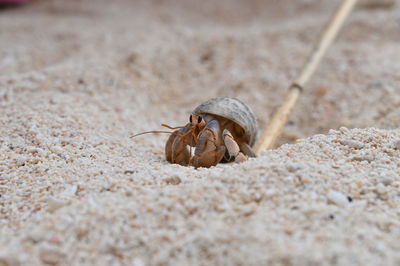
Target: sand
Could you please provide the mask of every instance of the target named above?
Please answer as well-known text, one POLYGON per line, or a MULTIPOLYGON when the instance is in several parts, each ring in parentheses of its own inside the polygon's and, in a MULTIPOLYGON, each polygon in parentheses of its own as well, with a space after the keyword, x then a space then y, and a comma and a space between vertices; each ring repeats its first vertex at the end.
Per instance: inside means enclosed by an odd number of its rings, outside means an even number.
POLYGON ((266 151, 259 157, 240 164, 221 164, 209 169, 196 169, 166 163, 163 152, 167 135, 149 135, 134 139, 128 137, 134 133, 161 128, 159 124, 184 125, 192 109, 204 100, 218 96, 236 97, 247 103, 256 113, 261 131, 283 98, 290 80, 295 77, 323 26, 339 1, 176 0, 166 1, 34 1, 25 6, 0 10, 0 233, 0 265, 312 265, 400 265, 400 46, 400 5, 366 5, 358 7, 302 95, 277 149, 266 151))

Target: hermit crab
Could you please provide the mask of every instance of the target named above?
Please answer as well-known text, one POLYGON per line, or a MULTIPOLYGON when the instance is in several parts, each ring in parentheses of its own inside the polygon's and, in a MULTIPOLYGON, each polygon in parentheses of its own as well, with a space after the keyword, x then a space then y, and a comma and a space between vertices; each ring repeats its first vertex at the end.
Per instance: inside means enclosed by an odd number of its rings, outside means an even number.
POLYGON ((171 127, 162 123, 162 126, 176 130, 172 132, 160 131, 151 131, 141 133, 133 136, 149 133, 169 133, 171 134, 166 143, 165 148, 165 155, 168 162, 186 166, 203 167, 210 167, 222 162, 241 162, 247 160, 248 157, 256 157, 252 147, 256 141, 257 131, 257 123, 254 114, 250 108, 238 99, 226 97, 213 98, 197 106, 189 117, 189 122, 185 126, 177 127, 171 127))

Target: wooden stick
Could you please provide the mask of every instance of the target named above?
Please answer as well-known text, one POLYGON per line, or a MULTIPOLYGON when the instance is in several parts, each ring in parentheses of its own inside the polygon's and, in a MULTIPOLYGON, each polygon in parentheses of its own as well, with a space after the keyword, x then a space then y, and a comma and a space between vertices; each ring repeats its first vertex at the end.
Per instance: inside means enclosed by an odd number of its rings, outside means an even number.
POLYGON ((357 2, 357 0, 344 0, 338 8, 325 29, 311 55, 304 66, 302 71, 298 77, 290 86, 284 102, 274 114, 269 125, 261 137, 256 144, 256 153, 259 155, 262 150, 274 148, 276 141, 280 135, 297 101, 306 83, 315 71, 329 46, 332 42, 348 16, 357 2))

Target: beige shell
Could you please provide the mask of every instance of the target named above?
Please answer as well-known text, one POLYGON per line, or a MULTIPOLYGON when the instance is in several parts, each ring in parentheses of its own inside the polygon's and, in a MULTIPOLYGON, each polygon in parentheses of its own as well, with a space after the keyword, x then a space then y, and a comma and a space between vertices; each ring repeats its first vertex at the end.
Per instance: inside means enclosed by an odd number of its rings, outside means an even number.
POLYGON ((257 134, 257 122, 254 114, 252 110, 245 104, 236 98, 224 97, 214 98, 210 99, 196 107, 193 114, 197 115, 206 114, 216 115, 225 118, 234 122, 240 126, 244 130, 245 134, 244 138, 247 143, 251 146, 253 146, 256 140, 257 134))

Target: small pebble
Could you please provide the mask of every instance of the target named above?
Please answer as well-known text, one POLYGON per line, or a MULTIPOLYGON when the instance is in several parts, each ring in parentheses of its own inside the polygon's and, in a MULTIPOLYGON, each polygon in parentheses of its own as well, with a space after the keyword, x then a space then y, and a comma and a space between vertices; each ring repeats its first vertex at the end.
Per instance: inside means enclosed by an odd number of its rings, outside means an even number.
POLYGON ((351 148, 357 149, 361 149, 365 146, 364 143, 358 141, 352 140, 342 140, 339 142, 343 145, 345 145, 351 148))
POLYGON ((377 180, 379 182, 386 186, 392 185, 390 184, 394 181, 393 180, 391 177, 384 175, 382 175, 378 177, 377 180))
POLYGON ((38 149, 36 147, 32 146, 28 146, 27 148, 27 152, 30 153, 34 154, 37 153, 38 153, 38 149))
POLYGON ((353 198, 351 196, 347 196, 348 201, 351 202, 353 201, 353 198))
POLYGON ((50 212, 53 212, 62 207, 66 205, 67 205, 67 201, 59 199, 52 197, 50 197, 47 199, 48 209, 50 212))
POLYGON ((164 181, 168 184, 173 185, 177 185, 181 183, 181 181, 180 177, 176 176, 172 176, 172 177, 165 178, 164 181))
POLYGON ((327 195, 328 201, 329 203, 333 203, 334 204, 342 207, 347 205, 349 201, 347 197, 348 196, 346 196, 340 192, 330 190, 327 195))
POLYGON ((124 171, 124 174, 133 174, 137 171, 128 169, 124 171))
POLYGON ((370 162, 374 161, 375 158, 371 155, 365 154, 364 155, 360 155, 352 157, 352 160, 355 161, 366 161, 370 163, 370 162))
POLYGON ((295 172, 301 169, 303 167, 300 164, 296 163, 289 163, 285 165, 287 166, 286 167, 289 172, 295 172))
POLYGON ((347 133, 349 133, 349 129, 346 127, 343 126, 339 128, 339 131, 344 134, 347 133))
POLYGON ((62 154, 63 152, 63 151, 62 147, 58 146, 52 146, 51 149, 51 151, 57 154, 62 154))
POLYGON ((74 196, 76 193, 78 189, 78 186, 77 185, 73 185, 68 187, 61 193, 63 196, 74 196))
POLYGON ((386 196, 388 192, 387 188, 381 183, 380 183, 376 186, 375 190, 378 195, 382 198, 386 199, 386 196))

